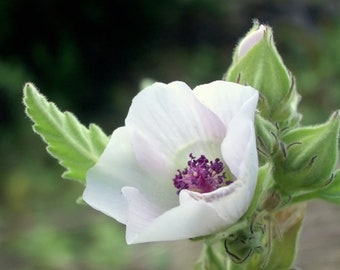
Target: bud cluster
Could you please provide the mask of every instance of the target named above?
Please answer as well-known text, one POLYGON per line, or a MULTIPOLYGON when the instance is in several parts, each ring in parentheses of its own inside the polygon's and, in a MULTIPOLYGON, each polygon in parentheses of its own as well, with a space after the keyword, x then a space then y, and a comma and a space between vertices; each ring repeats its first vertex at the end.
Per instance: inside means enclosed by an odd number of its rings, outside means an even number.
POLYGON ((303 126, 300 121, 302 117, 298 110, 300 96, 297 91, 295 79, 284 63, 275 46, 272 29, 266 25, 262 25, 255 21, 253 26, 243 39, 239 43, 235 50, 232 63, 225 76, 225 80, 251 86, 258 90, 260 94, 255 121, 256 138, 260 169, 258 175, 258 182, 253 200, 244 217, 247 225, 238 227, 237 231, 227 235, 224 239, 224 246, 233 263, 246 265, 241 269, 290 269, 296 252, 296 244, 305 211, 305 202, 312 199, 321 199, 334 203, 340 203, 340 170, 336 171, 336 166, 338 162, 338 140, 340 128, 340 111, 335 111, 325 123, 311 126, 303 126), (284 256, 281 250, 289 250, 284 256))
POLYGON ((273 189, 278 189, 279 193, 293 196, 302 192, 323 188, 332 181, 335 168, 338 158, 338 140, 340 120, 339 111, 334 112, 326 123, 315 126, 304 126, 300 125, 301 115, 297 109, 300 98, 296 88, 295 78, 286 67, 275 46, 272 29, 255 21, 253 26, 243 39, 239 43, 235 50, 232 63, 225 76, 225 80, 232 81, 252 86, 260 92, 260 97, 255 124, 257 139, 257 146, 261 165, 268 163, 272 164, 273 189))

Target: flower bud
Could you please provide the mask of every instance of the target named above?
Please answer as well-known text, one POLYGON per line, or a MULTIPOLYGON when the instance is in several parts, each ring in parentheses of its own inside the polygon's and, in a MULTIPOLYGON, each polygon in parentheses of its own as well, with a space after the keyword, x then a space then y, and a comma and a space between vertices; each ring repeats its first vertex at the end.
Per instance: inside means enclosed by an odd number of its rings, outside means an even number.
POLYGON ((316 126, 296 128, 288 132, 282 136, 281 151, 276 156, 274 160, 275 165, 273 174, 274 178, 282 189, 291 191, 316 189, 325 186, 330 180, 338 158, 338 140, 340 121, 339 111, 336 111, 326 123, 316 126))
POLYGON ((295 87, 295 82, 293 77, 284 64, 281 57, 278 52, 273 41, 273 36, 272 29, 268 26, 260 25, 256 20, 252 28, 240 42, 235 51, 233 57, 233 61, 225 76, 225 80, 250 85, 259 91, 261 95, 258 108, 262 116, 276 122, 292 125, 296 124, 301 118, 297 111, 297 105, 300 99, 295 87))

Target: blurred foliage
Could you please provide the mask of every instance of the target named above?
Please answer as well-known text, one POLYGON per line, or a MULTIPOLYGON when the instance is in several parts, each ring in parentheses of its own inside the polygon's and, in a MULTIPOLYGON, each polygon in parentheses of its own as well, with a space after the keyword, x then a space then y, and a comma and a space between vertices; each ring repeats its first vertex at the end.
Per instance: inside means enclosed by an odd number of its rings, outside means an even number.
POLYGON ((339 2, 335 0, 293 1, 277 1, 173 0, 161 1, 151 0, 103 1, 85 0, 79 5, 71 5, 69 1, 59 0, 42 1, 2 0, 0 6, 0 147, 1 154, 0 225, 0 269, 178 269, 171 248, 160 245, 126 246, 121 225, 87 207, 75 204, 75 199, 82 194, 82 187, 72 182, 60 181, 62 170, 52 158, 48 156, 40 139, 32 132, 29 120, 24 115, 22 103, 22 87, 26 81, 33 81, 48 98, 56 103, 61 109, 73 111, 84 124, 97 123, 109 134, 115 128, 122 124, 132 97, 138 92, 140 81, 147 77, 159 81, 183 80, 192 86, 221 78, 231 61, 231 55, 236 42, 251 26, 252 19, 257 18, 273 27, 278 48, 286 64, 297 78, 298 88, 303 97, 301 105, 305 123, 318 123, 324 121, 340 105, 340 50, 340 35, 339 2))

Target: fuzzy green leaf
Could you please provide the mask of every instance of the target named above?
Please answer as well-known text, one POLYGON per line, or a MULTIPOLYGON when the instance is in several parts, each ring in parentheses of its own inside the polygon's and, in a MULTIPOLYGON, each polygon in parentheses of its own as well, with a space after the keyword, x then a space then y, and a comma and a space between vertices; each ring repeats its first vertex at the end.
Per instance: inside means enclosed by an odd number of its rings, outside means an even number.
POLYGON ((26 108, 25 112, 33 122, 33 130, 40 135, 47 145, 47 149, 48 153, 58 160, 61 165, 67 169, 61 177, 73 180, 77 180, 84 183, 87 171, 96 163, 108 142, 108 138, 97 125, 90 124, 88 128, 81 124, 73 114, 69 112, 61 112, 54 103, 48 101, 37 89, 32 83, 27 83, 24 88, 24 97, 23 101, 26 108))

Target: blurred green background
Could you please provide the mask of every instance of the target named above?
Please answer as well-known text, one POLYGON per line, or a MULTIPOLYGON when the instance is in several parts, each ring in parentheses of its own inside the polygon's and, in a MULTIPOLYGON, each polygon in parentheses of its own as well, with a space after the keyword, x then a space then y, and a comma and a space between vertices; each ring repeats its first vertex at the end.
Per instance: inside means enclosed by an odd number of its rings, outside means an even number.
MULTIPOLYGON (((124 240, 124 228, 116 222, 89 208, 75 203, 84 188, 77 183, 63 180, 60 175, 64 170, 45 152, 45 144, 32 132, 30 120, 25 116, 22 101, 22 89, 25 82, 30 81, 35 83, 45 95, 62 109, 74 112, 83 124, 98 123, 108 135, 117 127, 122 125, 132 98, 137 92, 143 79, 148 78, 164 82, 182 80, 193 86, 221 78, 230 63, 234 45, 249 29, 254 18, 273 27, 277 46, 286 64, 296 77, 299 91, 303 97, 300 108, 304 115, 305 124, 324 122, 330 113, 340 107, 340 9, 338 0, 292 1, 269 1, 175 0, 103 1, 85 0, 76 5, 70 1, 44 0, 0 0, 0 152, 1 156, 0 211, 0 269, 187 269, 199 252, 198 246, 186 242, 127 246, 124 240)), ((324 261, 328 258, 322 246, 319 251, 324 261)), ((329 215, 333 216, 340 213, 335 207, 329 215)), ((300 265, 305 266, 307 259, 299 259, 300 265)), ((340 238, 339 229, 333 233, 340 238)), ((339 252, 334 255, 340 257, 339 252)))

